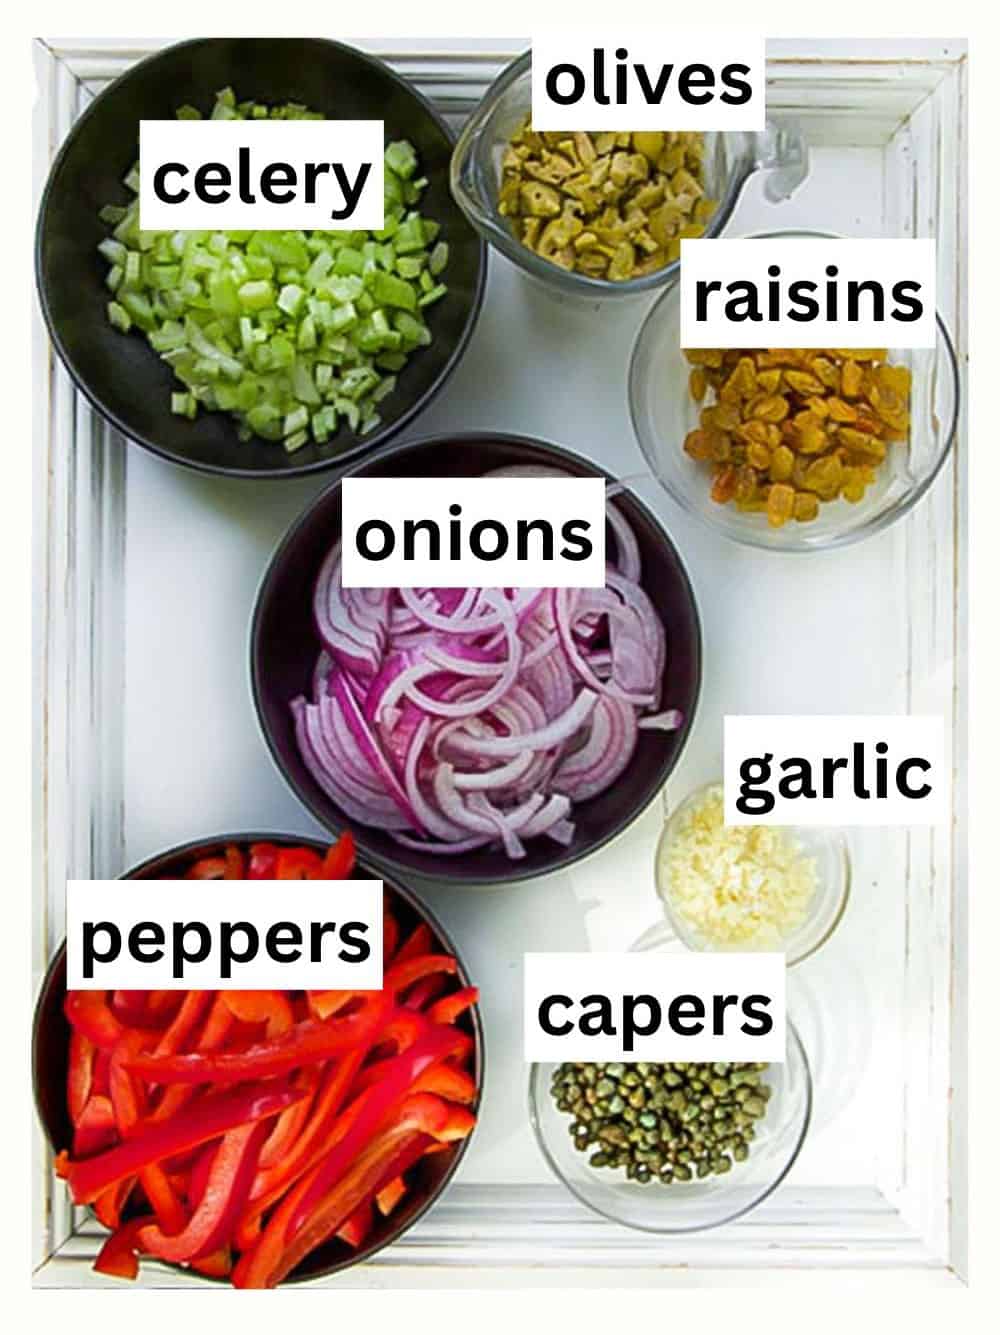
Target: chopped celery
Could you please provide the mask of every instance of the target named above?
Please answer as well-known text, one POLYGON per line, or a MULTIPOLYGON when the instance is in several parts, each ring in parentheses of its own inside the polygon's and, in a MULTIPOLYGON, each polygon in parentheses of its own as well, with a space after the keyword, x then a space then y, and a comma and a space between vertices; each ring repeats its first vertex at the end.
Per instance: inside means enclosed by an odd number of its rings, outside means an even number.
MULTIPOLYGON (((380 419, 375 406, 391 394, 411 354, 432 341, 422 310, 446 292, 439 278, 448 263, 448 245, 437 240, 440 226, 417 211, 426 179, 419 175, 416 152, 408 142, 388 143, 385 152, 385 220, 378 232, 233 231, 150 232, 139 229, 138 202, 105 206, 98 215, 110 231, 98 248, 107 265, 108 321, 124 334, 138 327, 181 384, 170 400, 171 412, 192 419, 203 409, 230 412, 238 418, 240 440, 261 437, 294 451, 312 440, 324 445, 342 429, 364 433, 375 429, 380 419)), ((298 103, 275 107, 237 99, 231 88, 218 93, 212 119, 322 119, 298 103)), ((124 180, 134 195, 139 191, 138 164, 124 180)), ((201 119, 196 108, 181 107, 179 119, 201 119)))

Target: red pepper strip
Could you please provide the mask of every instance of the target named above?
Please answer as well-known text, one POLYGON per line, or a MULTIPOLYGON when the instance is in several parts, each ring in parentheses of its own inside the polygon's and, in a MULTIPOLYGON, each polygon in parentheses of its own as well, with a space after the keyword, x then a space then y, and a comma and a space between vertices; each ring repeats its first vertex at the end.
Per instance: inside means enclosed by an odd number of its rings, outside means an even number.
POLYGON ((383 969, 387 968, 395 953, 399 939, 399 927, 396 920, 384 902, 382 927, 383 931, 383 969))
POLYGON ((320 1067, 312 1066, 295 1073, 292 1080, 294 1086, 303 1090, 306 1097, 280 1115, 263 1147, 259 1157, 259 1167, 264 1168, 281 1160, 296 1142, 309 1116, 322 1071, 320 1067))
POLYGON ((241 1126, 226 1133, 215 1153, 203 1195, 194 1213, 182 1231, 173 1236, 167 1236, 160 1227, 151 1225, 142 1231, 140 1239, 143 1249, 166 1261, 183 1262, 217 1251, 229 1238, 236 1218, 243 1207, 255 1173, 260 1150, 269 1132, 267 1121, 241 1126))
POLYGON ((428 1066, 448 1055, 452 1049, 453 1031, 440 1027, 428 1027, 427 1032, 404 1053, 388 1062, 378 1083, 372 1086, 369 1097, 347 1131, 323 1160, 314 1184, 292 1222, 289 1239, 326 1192, 330 1189, 407 1094, 418 1077, 428 1066))
POLYGON ((228 990, 220 994, 233 1015, 239 1019, 250 1022, 266 1023, 266 1037, 273 1038, 289 1031, 294 1024, 291 1004, 281 991, 257 990, 228 990))
POLYGON ((225 849, 226 879, 242 880, 245 876, 246 866, 244 855, 238 847, 231 845, 225 849))
POLYGON ((92 1040, 81 1031, 74 1030, 71 1035, 69 1047, 69 1062, 67 1078, 67 1105, 71 1121, 75 1124, 80 1120, 90 1096, 93 1079, 94 1060, 96 1048, 92 1040))
POLYGON ((258 879, 271 880, 275 878, 275 869, 278 850, 276 845, 266 842, 261 842, 250 845, 250 854, 247 875, 247 879, 258 879))
POLYGON ((221 1248, 207 1256, 198 1258, 191 1262, 191 1268, 204 1275, 215 1278, 223 1278, 229 1275, 232 1269, 232 1252, 228 1245, 221 1248))
POLYGON ((476 1121, 475 1115, 466 1107, 448 1105, 448 1118, 443 1128, 435 1134, 438 1140, 450 1143, 465 1139, 475 1127, 476 1121))
POLYGON ((312 990, 307 992, 310 1013, 320 1019, 326 1019, 335 1014, 342 1009, 351 1001, 358 997, 364 997, 366 993, 355 990, 332 989, 334 990, 312 990))
MULTIPOLYGON (((126 1034, 115 1048, 110 1065, 110 1087, 115 1121, 123 1141, 134 1135, 146 1111, 144 1091, 138 1091, 124 1063, 126 1058, 140 1049, 145 1039, 140 1031, 133 1031, 126 1034)), ((152 1163, 139 1170, 139 1182, 158 1220, 167 1231, 175 1233, 184 1228, 187 1218, 186 1213, 171 1184, 163 1167, 158 1163, 152 1163)))
POLYGON ((416 1145, 423 1143, 448 1117, 442 1102, 426 1094, 405 1099, 394 1119, 354 1157, 346 1174, 321 1196, 289 1239, 288 1223, 301 1213, 302 1202, 312 1195, 317 1182, 324 1176, 325 1162, 321 1162, 276 1211, 254 1248, 241 1259, 233 1273, 233 1285, 244 1288, 274 1287, 312 1251, 339 1228, 347 1218, 385 1182, 387 1175, 395 1176, 416 1145))
POLYGON ((366 1201, 352 1214, 336 1232, 337 1237, 356 1250, 361 1246, 370 1232, 374 1221, 371 1203, 366 1201))
POLYGON ((157 1043, 153 1055, 160 1057, 180 1051, 214 997, 213 991, 194 991, 187 992, 178 1012, 169 1026, 157 1043))
POLYGON ((315 1165, 335 1141, 334 1129, 342 1134, 349 1123, 338 1116, 349 1087, 364 1058, 364 1050, 360 1048, 346 1054, 329 1069, 316 1099, 308 1122, 297 1142, 282 1161, 258 1172, 251 1189, 250 1202, 237 1227, 236 1242, 240 1250, 246 1250, 259 1234, 262 1215, 286 1192, 290 1184, 315 1165))
POLYGON ((237 1126, 271 1116, 289 1106, 303 1096, 286 1083, 259 1082, 236 1091, 208 1097, 185 1109, 168 1123, 156 1124, 134 1137, 97 1156, 70 1165, 67 1178, 76 1204, 88 1204, 113 1184, 153 1164, 193 1149, 237 1126))
POLYGON ((194 1052, 161 1057, 154 1054, 141 1053, 129 1058, 127 1064, 132 1071, 145 1079, 168 1084, 224 1083, 284 1074, 296 1067, 324 1060, 361 1044, 366 1045, 380 1024, 387 1003, 381 993, 369 993, 371 1000, 361 1009, 347 1018, 323 1022, 303 1021, 278 1038, 264 1041, 243 1051, 204 1053, 194 1052))
POLYGON ((112 1048, 124 1032, 124 1028, 108 1006, 106 992, 93 990, 68 990, 64 1002, 64 1014, 74 1029, 82 1033, 100 1048, 112 1048))
POLYGON ((427 954, 433 949, 434 938, 430 928, 426 923, 420 923, 414 930, 394 956, 393 963, 399 963, 418 956, 427 954))
MULTIPOLYGON (((200 1052, 214 1051, 222 1047, 236 1022, 233 1014, 220 995, 216 996, 200 1033, 193 1046, 200 1052)), ((165 1087, 155 1109, 149 1114, 150 1120, 161 1121, 173 1116, 195 1093, 194 1086, 173 1085, 165 1087)))
POLYGON ((134 1179, 128 1178, 116 1184, 100 1195, 93 1204, 94 1214, 103 1225, 113 1231, 119 1228, 122 1209, 134 1185, 134 1179))
POLYGON ((137 1252, 140 1248, 139 1235, 142 1230, 151 1220, 151 1216, 143 1216, 132 1220, 116 1229, 104 1243, 93 1267, 95 1271, 125 1279, 135 1280, 138 1274, 138 1259, 137 1252))
POLYGON ((441 975, 431 975, 419 981, 410 988, 402 1000, 405 1007, 412 1010, 423 1011, 439 996, 446 983, 445 977, 441 975))
POLYGON ((478 1002, 479 998, 479 989, 473 986, 460 989, 437 1001, 432 1005, 428 1013, 430 1018, 437 1022, 445 1024, 453 1024, 459 1016, 478 1002))
POLYGON ((296 847, 294 848, 279 849, 276 860, 275 875, 276 879, 323 879, 323 861, 315 851, 306 848, 296 847))
POLYGON ((398 1174, 388 1184, 376 1192, 375 1200, 380 1213, 384 1216, 388 1216, 406 1193, 408 1189, 405 1179, 402 1174, 398 1174))
POLYGON ((198 1152, 194 1163, 186 1177, 185 1195, 190 1209, 192 1213, 196 1210, 203 1198, 208 1182, 214 1160, 219 1146, 213 1143, 198 1152))
POLYGON ((462 1104, 471 1104, 476 1098, 476 1084, 472 1075, 448 1062, 440 1062, 429 1068, 420 1076, 414 1086, 414 1091, 432 1093, 450 1101, 462 1104))
POLYGON ((225 856, 213 856, 196 861, 185 873, 185 879, 227 879, 227 864, 225 856))
POLYGON ((356 849, 353 835, 348 831, 340 836, 334 845, 329 848, 322 862, 322 875, 325 880, 342 880, 348 878, 354 867, 356 859, 356 849))
POLYGON ((111 1101, 107 1096, 94 1094, 89 1100, 76 1124, 73 1139, 73 1157, 83 1157, 97 1153, 106 1148, 117 1140, 117 1128, 111 1101))
POLYGON ((454 956, 425 954, 412 957, 400 962, 398 957, 383 976, 383 992, 396 995, 421 979, 429 975, 442 973, 453 974, 457 972, 457 964, 454 956))

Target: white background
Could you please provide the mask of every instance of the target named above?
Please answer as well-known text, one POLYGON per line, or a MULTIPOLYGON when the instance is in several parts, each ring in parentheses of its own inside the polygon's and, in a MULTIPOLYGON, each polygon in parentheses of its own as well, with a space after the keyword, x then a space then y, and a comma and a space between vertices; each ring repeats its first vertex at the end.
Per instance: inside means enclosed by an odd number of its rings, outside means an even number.
MULTIPOLYGON (((837 1269, 776 1272, 767 1283, 782 1289, 781 1296, 733 1293, 753 1281, 745 1272, 718 1271, 702 1280, 686 1279, 684 1267, 657 1272, 676 1281, 667 1301, 675 1316, 723 1330, 757 1312, 773 1331, 840 1331, 846 1320, 904 1325, 908 1331, 939 1331, 943 1323, 970 1330, 987 1329, 996 1316, 990 1277, 995 1275, 995 1202, 1000 1194, 994 1111, 1000 1087, 994 1055, 993 963, 1000 932, 1000 906, 991 889, 997 878, 994 760, 998 731, 997 679, 1000 674, 1000 637, 992 614, 994 573, 1000 563, 1000 529, 995 521, 995 496, 1000 493, 1000 457, 991 449, 977 449, 973 460, 971 568, 974 603, 984 612, 973 620, 970 659, 975 720, 970 759, 971 834, 976 880, 970 900, 972 974, 970 978, 970 1134, 976 1190, 970 1201, 970 1256, 975 1294, 934 1291, 937 1280, 911 1268, 849 1275, 837 1269), (684 1289, 711 1283, 711 1311, 706 1313, 706 1294, 684 1289)), ((31 567, 29 504, 32 468, 30 399, 15 393, 8 403, 11 439, 23 443, 9 452, 8 494, 13 500, 4 528, 8 654, 0 665, 5 691, 8 821, 14 836, 9 849, 9 921, 4 940, 14 999, 12 1032, 28 1034, 34 993, 25 943, 30 933, 31 804, 28 777, 31 717, 25 704, 35 684, 27 651, 32 611, 28 590, 31 567)), ((945 12, 924 0, 883 4, 875 15, 870 3, 844 0, 833 10, 804 13, 800 4, 779 0, 767 10, 770 31, 841 38, 840 48, 868 54, 916 33, 973 34, 974 61, 983 76, 971 81, 971 154, 980 163, 995 153, 994 80, 998 52, 995 15, 980 5, 952 3, 945 12)), ((7 1187, 12 1206, 2 1215, 4 1273, 10 1311, 44 1330, 89 1320, 107 1331, 134 1330, 137 1304, 149 1332, 175 1332, 179 1319, 195 1327, 232 1316, 232 1296, 219 1289, 122 1297, 119 1292, 25 1292, 29 1242, 24 1213, 33 1181, 29 1155, 13 1155, 7 1187)), ((614 1289, 593 1291, 607 1282, 604 1272, 566 1272, 566 1291, 523 1290, 487 1268, 472 1276, 454 1272, 454 1288, 504 1287, 475 1308, 483 1332, 507 1330, 513 1320, 548 1325, 570 1317, 578 1330, 603 1331, 621 1318, 622 1296, 614 1289)), ((972 421, 985 425, 994 414, 992 384, 998 346, 992 310, 1000 263, 991 226, 1000 206, 996 174, 978 170, 971 179, 972 256, 976 281, 970 293, 978 363, 971 382, 972 421)), ((1 89, 9 126, 22 126, 34 92, 28 43, 35 32, 77 32, 81 24, 78 5, 39 4, 9 20, 9 71, 1 89)), ((440 1294, 352 1292, 341 1287, 336 1300, 341 1319, 355 1324, 404 1320, 412 1331, 440 1331, 440 1294)), ((30 143, 20 130, 8 146, 14 204, 0 219, 9 254, 29 254, 34 216, 15 194, 30 173, 30 143)), ((14 317, 8 326, 9 372, 14 383, 26 386, 31 376, 30 342, 22 334, 36 307, 31 272, 25 263, 12 283, 14 317)), ((421 7, 421 30, 426 36, 469 32, 477 22, 467 5, 436 1, 421 7)), ((15 1096, 1 1110, 9 1145, 17 1145, 31 1116, 24 1061, 18 1061, 15 1096)), ((141 28, 135 8, 111 0, 88 18, 90 29, 111 37, 141 28)), ((399 34, 414 22, 411 7, 388 0, 364 16, 366 31, 399 34)), ((272 1331, 276 1300, 246 1298, 239 1307, 248 1331, 272 1331)), ((627 1302, 634 1319, 661 1320, 665 1295, 634 1291, 627 1302)), ((245 7, 221 4, 213 10, 215 31, 245 32, 245 7)), ((500 21, 509 31, 530 28, 538 8, 510 0, 500 21)), ((746 5, 717 0, 710 17, 722 30, 745 19, 746 5)), ((190 35, 201 27, 205 9, 179 0, 170 14, 190 35)), ((329 1294, 299 1290, 295 1301, 320 1320, 329 1315, 329 1294)), ((326 31, 330 14, 316 6, 302 10, 303 30, 326 31)), ((573 8, 573 18, 598 25, 607 9, 581 0, 573 8)), ((646 23, 663 23, 662 6, 640 5, 631 12, 646 23)), ((158 19, 146 31, 164 37, 158 19)))

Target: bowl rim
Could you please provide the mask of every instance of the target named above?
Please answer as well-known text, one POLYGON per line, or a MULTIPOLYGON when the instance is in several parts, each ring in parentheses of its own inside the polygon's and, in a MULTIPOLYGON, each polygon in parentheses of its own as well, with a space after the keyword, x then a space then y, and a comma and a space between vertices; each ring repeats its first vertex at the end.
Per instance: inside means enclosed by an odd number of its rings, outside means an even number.
MULTIPOLYGON (((416 449, 447 446, 457 441, 476 443, 500 442, 531 447, 554 456, 558 461, 583 466, 612 483, 620 482, 601 465, 581 454, 541 438, 512 432, 453 429, 390 443, 376 454, 355 462, 308 502, 281 538, 263 571, 255 597, 248 638, 250 687, 258 728, 278 773, 311 815, 334 834, 350 828, 361 848, 367 827, 344 820, 335 828, 330 826, 327 811, 285 770, 276 743, 264 721, 260 641, 264 598, 292 543, 315 512, 345 480, 363 470, 416 449)), ((501 878, 504 885, 520 883, 562 871, 605 848, 632 826, 657 798, 679 762, 689 739, 702 692, 704 666, 702 621, 691 577, 678 547, 659 518, 633 490, 626 493, 671 550, 681 574, 691 608, 694 632, 692 649, 695 683, 691 705, 677 733, 678 745, 668 766, 660 775, 649 796, 626 820, 593 843, 584 853, 574 852, 572 846, 553 850, 551 862, 543 869, 522 868, 513 860, 501 878)), ((440 857, 441 868, 424 874, 392 856, 365 849, 365 858, 377 868, 384 866, 392 875, 465 887, 496 886, 499 878, 483 873, 459 874, 449 871, 446 857, 440 857)))
MULTIPOLYGON (((309 1283, 324 1278, 367 1260, 384 1248, 395 1243, 416 1224, 449 1187, 477 1131, 485 1084, 486 1058, 485 1032, 479 1002, 469 1010, 475 1044, 475 1063, 476 1095, 471 1109, 477 1113, 476 1126, 458 1145, 438 1185, 401 1228, 390 1232, 381 1241, 363 1246, 339 1261, 307 1275, 288 1275, 280 1285, 309 1283)), ((116 878, 120 880, 143 880, 145 871, 159 864, 230 844, 245 845, 258 842, 270 842, 282 846, 306 846, 322 853, 330 842, 315 836, 264 831, 241 831, 191 839, 147 857, 116 878)), ((36 1119, 53 1154, 58 1152, 41 1109, 39 1096, 38 1049, 42 1027, 42 1002, 54 985, 55 976, 65 962, 66 942, 65 936, 50 959, 35 997, 31 1030, 31 1060, 32 1100, 36 1119)), ((372 872, 385 883, 384 888, 399 896, 417 916, 429 926, 448 953, 454 955, 458 968, 456 977, 462 986, 469 986, 469 975, 461 954, 436 915, 412 889, 389 878, 359 854, 356 863, 358 869, 372 872)), ((165 1262, 156 1262, 173 1270, 182 1270, 204 1282, 229 1287, 229 1279, 201 1275, 187 1267, 165 1262)))
POLYGON ((609 1221, 637 1231, 660 1236, 680 1236, 705 1232, 737 1221, 754 1210, 776 1191, 788 1175, 798 1158, 811 1125, 814 1097, 812 1073, 803 1043, 791 1018, 786 1016, 786 1048, 793 1048, 801 1062, 804 1082, 804 1105, 802 1121, 789 1154, 780 1171, 750 1202, 716 1220, 703 1224, 665 1227, 633 1222, 600 1207, 582 1193, 565 1177, 549 1147, 541 1125, 539 1110, 540 1095, 548 1097, 548 1090, 539 1089, 543 1069, 560 1064, 553 1062, 532 1062, 528 1084, 528 1105, 529 1119, 539 1148, 547 1165, 564 1188, 591 1212, 609 1221))
MULTIPOLYGON (((716 778, 692 788, 684 798, 670 808, 664 803, 664 818, 654 854, 654 877, 658 901, 675 938, 689 951, 725 953, 725 948, 699 944, 660 887, 659 869, 662 856, 675 833, 679 818, 712 790, 723 788, 722 778, 716 778)), ((817 953, 833 936, 844 918, 851 897, 853 868, 849 843, 842 827, 820 826, 804 827, 792 825, 781 827, 794 834, 807 831, 812 838, 819 832, 828 842, 837 860, 841 882, 841 887, 834 913, 826 928, 808 948, 793 956, 784 951, 786 968, 791 969, 817 953)))
MULTIPOLYGON (((454 149, 450 176, 453 195, 474 228, 527 275, 560 292, 595 299, 648 293, 663 287, 679 273, 681 260, 677 259, 644 276, 620 281, 596 278, 576 271, 565 270, 538 256, 486 213, 469 212, 464 202, 467 193, 461 185, 457 168, 466 144, 478 133, 477 119, 484 105, 505 92, 532 65, 532 52, 530 47, 509 61, 488 87, 458 137, 454 149)), ((747 181, 754 169, 748 154, 740 170, 733 172, 710 220, 713 230, 706 235, 720 237, 730 222, 747 181)))
MULTIPOLYGON (((148 68, 169 53, 213 44, 255 40, 249 37, 208 37, 170 43, 142 58, 108 84, 77 118, 52 161, 39 202, 34 232, 33 261, 36 294, 49 338, 71 380, 101 418, 125 438, 172 465, 205 474, 260 481, 282 480, 325 472, 342 466, 344 462, 365 455, 393 438, 427 408, 451 376, 465 352, 477 324, 484 301, 488 261, 488 246, 474 226, 478 253, 477 277, 471 301, 460 336, 437 378, 396 420, 356 440, 346 449, 325 459, 277 468, 254 469, 183 457, 145 433, 137 432, 120 418, 83 379, 68 353, 52 315, 43 264, 44 233, 49 214, 50 198, 56 180, 74 147, 83 126, 101 111, 105 96, 126 81, 141 80, 148 68)), ((444 136, 451 151, 449 159, 455 154, 456 134, 418 86, 399 73, 380 57, 344 42, 322 37, 292 37, 279 40, 295 40, 344 53, 392 80, 419 104, 444 136)), ((265 442, 281 449, 279 442, 265 442)))
MULTIPOLYGON (((880 533, 911 511, 933 484, 950 456, 957 436, 963 402, 961 369, 951 336, 941 312, 934 310, 939 345, 943 348, 954 394, 954 405, 943 448, 927 476, 895 506, 849 530, 832 534, 804 544, 758 538, 749 528, 744 532, 736 532, 695 506, 680 489, 660 475, 650 462, 638 420, 638 365, 640 349, 661 315, 660 310, 680 282, 679 271, 647 310, 635 334, 629 358, 627 381, 628 410, 633 433, 649 470, 649 476, 686 512, 712 531, 737 544, 774 553, 795 555, 827 551, 848 546, 880 533)), ((778 230, 758 231, 734 239, 853 239, 843 234, 812 228, 790 228, 778 230)))

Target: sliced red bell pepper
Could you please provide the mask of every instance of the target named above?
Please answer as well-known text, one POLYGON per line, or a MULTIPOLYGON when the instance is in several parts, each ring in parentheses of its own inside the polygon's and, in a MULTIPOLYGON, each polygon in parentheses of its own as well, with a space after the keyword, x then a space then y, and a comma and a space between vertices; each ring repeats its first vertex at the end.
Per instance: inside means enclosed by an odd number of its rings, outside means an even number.
POLYGON ((229 990, 219 994, 233 1015, 241 1020, 266 1024, 266 1038, 274 1038, 289 1031, 294 1024, 291 1004, 283 992, 272 990, 229 990))
MULTIPOLYGON (((135 1134, 146 1112, 146 1097, 144 1089, 138 1089, 125 1065, 127 1057, 141 1049, 145 1039, 141 1031, 130 1031, 123 1036, 112 1054, 109 1081, 115 1120, 122 1139, 127 1139, 135 1134)), ((151 1163, 138 1170, 139 1182, 158 1221, 167 1232, 178 1232, 185 1226, 186 1213, 162 1165, 158 1163, 151 1163)))
POLYGON ((169 1084, 227 1083, 283 1074, 301 1065, 330 1058, 359 1044, 367 1044, 380 1025, 387 1004, 381 993, 370 993, 368 1002, 359 1010, 348 1017, 324 1022, 303 1021, 278 1038, 264 1041, 244 1051, 192 1052, 159 1057, 155 1054, 141 1053, 127 1059, 130 1070, 148 1080, 169 1084))
POLYGON ((276 860, 275 879, 323 879, 323 859, 313 850, 301 847, 279 849, 276 860))
POLYGON ((120 1227, 122 1211, 134 1185, 134 1179, 130 1177, 115 1184, 97 1197, 93 1204, 94 1213, 98 1219, 106 1228, 115 1231, 120 1227))
POLYGON ((197 860, 185 873, 185 879, 227 879, 227 863, 224 855, 217 855, 197 860))
POLYGON ((305 1097, 279 1116, 264 1145, 259 1156, 259 1167, 264 1168, 281 1160, 296 1142, 310 1114, 316 1090, 320 1081, 322 1068, 318 1066, 309 1066, 296 1071, 292 1077, 292 1085, 304 1091, 305 1097))
POLYGON ((278 849, 276 845, 266 842, 251 844, 247 879, 259 879, 270 880, 275 879, 275 872, 278 849))
POLYGON ((310 1252, 332 1234, 385 1182, 387 1175, 396 1176, 400 1162, 408 1161, 414 1149, 447 1120, 447 1112, 441 1101, 430 1095, 417 1095, 404 1100, 395 1118, 353 1159, 348 1170, 318 1201, 297 1229, 287 1227, 301 1211, 302 1201, 310 1196, 326 1165, 318 1165, 277 1209, 255 1246, 241 1258, 233 1273, 233 1285, 244 1288, 273 1288, 310 1252))
POLYGON ((269 1132, 267 1122, 260 1122, 236 1127, 225 1134, 215 1152, 204 1191, 194 1213, 182 1231, 170 1237, 154 1223, 142 1230, 140 1241, 144 1250, 166 1261, 182 1262, 215 1252, 227 1242, 236 1219, 243 1207, 255 1173, 260 1150, 269 1132))
POLYGON ((377 1206, 382 1216, 388 1216, 406 1193, 408 1188, 403 1174, 397 1174, 388 1184, 377 1191, 375 1197, 377 1206))
POLYGON ((415 1081, 414 1092, 434 1093, 447 1100, 462 1104, 471 1104, 476 1098, 476 1082, 471 1074, 445 1060, 429 1068, 415 1081))
POLYGON ((75 1031, 82 1033, 100 1048, 112 1048, 124 1032, 124 1027, 111 1011, 105 991, 93 990, 68 990, 64 1004, 64 1013, 75 1031))
POLYGON ((197 1258, 191 1262, 191 1268, 201 1274, 213 1278, 224 1278, 231 1273, 233 1264, 231 1248, 227 1245, 221 1248, 207 1256, 197 1258))
MULTIPOLYGON (((213 1002, 200 1033, 194 1045, 200 1052, 215 1051, 222 1047, 237 1022, 232 1012, 219 993, 213 1002)), ((155 1107, 148 1115, 152 1121, 162 1121, 174 1115, 195 1093, 195 1085, 172 1085, 164 1088, 155 1107)))
POLYGON ((472 1131, 476 1124, 475 1115, 466 1107, 448 1105, 448 1115, 445 1124, 435 1135, 436 1139, 450 1143, 465 1139, 472 1131))
POLYGON ((181 1051, 192 1033, 201 1020, 214 998, 214 992, 208 991, 193 990, 187 992, 176 1014, 167 1029, 159 1039, 154 1049, 154 1055, 160 1057, 181 1051))
POLYGON ((67 1105, 71 1121, 75 1124, 80 1120, 91 1093, 96 1046, 84 1032, 74 1029, 70 1037, 67 1082, 67 1105))
POLYGON ((399 956, 383 975, 383 991, 392 995, 397 995, 419 980, 434 974, 453 974, 457 972, 457 962, 453 956, 432 954, 426 954, 407 958, 401 962, 399 956))
POLYGON ((259 1234, 262 1215, 283 1195, 290 1185, 322 1158, 335 1141, 337 1129, 342 1134, 349 1123, 337 1120, 350 1086, 364 1058, 364 1048, 345 1054, 328 1069, 314 1102, 310 1117, 297 1142, 279 1163, 259 1169, 251 1189, 250 1202, 237 1225, 236 1242, 240 1250, 246 1250, 259 1234))
POLYGON ((356 848, 353 835, 346 830, 327 851, 322 864, 322 875, 324 879, 333 880, 347 879, 354 868, 356 860, 356 848))
POLYGON ((431 953, 434 945, 434 937, 429 926, 422 922, 413 931, 394 956, 393 963, 400 963, 412 958, 431 953))
POLYGON ((106 1095, 93 1094, 89 1099, 76 1123, 73 1138, 73 1157, 83 1157, 97 1153, 114 1143, 118 1137, 118 1130, 111 1101, 106 1095))
POLYGON ((361 1247, 371 1230, 374 1221, 371 1204, 366 1201, 337 1229, 336 1236, 356 1250, 361 1247))
POLYGON ((440 1026, 428 1026, 427 1031, 406 1052, 386 1063, 380 1079, 366 1091, 369 1096, 347 1131, 322 1161, 315 1181, 292 1222, 290 1236, 299 1227, 310 1210, 343 1173, 410 1090, 414 1082, 427 1067, 444 1058, 452 1050, 453 1032, 440 1026))
POLYGON ((168 1122, 153 1125, 134 1137, 97 1156, 70 1164, 67 1178, 76 1204, 89 1204, 110 1186, 148 1166, 193 1149, 237 1126, 271 1116, 289 1106, 303 1096, 286 1082, 252 1083, 243 1088, 198 1100, 168 1122))
POLYGON ((310 990, 307 994, 310 1013, 320 1019, 326 1019, 343 1009, 358 997, 365 997, 367 993, 353 989, 331 989, 329 990, 310 990))
POLYGON ((480 995, 477 987, 472 986, 457 990, 434 1002, 428 1012, 429 1017, 434 1021, 445 1024, 453 1024, 458 1017, 477 1003, 480 995))
POLYGON ((436 974, 428 976, 420 980, 407 990, 402 1000, 402 1004, 408 1009, 420 1011, 427 1011, 431 1003, 436 999, 447 985, 447 975, 436 974))
POLYGON ((105 1241, 94 1264, 94 1270, 104 1274, 135 1281, 138 1273, 138 1258, 137 1253, 140 1249, 139 1235, 143 1228, 151 1222, 151 1216, 141 1216, 130 1221, 116 1229, 105 1241))

